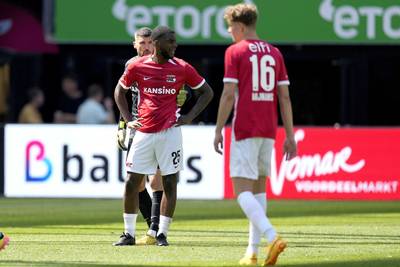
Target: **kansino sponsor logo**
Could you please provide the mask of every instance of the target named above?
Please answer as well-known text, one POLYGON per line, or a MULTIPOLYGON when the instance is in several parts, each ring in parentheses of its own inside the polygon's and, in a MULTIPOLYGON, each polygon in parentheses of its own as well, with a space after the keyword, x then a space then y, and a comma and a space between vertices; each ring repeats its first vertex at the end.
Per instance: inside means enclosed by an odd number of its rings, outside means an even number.
MULTIPOLYGON (((296 188, 298 192, 316 192, 314 191, 330 193, 345 192, 350 192, 361 190, 358 188, 364 188, 363 185, 354 187, 353 185, 347 183, 344 185, 338 181, 325 181, 322 183, 315 183, 309 180, 300 183, 299 180, 312 177, 314 178, 327 176, 332 174, 343 173, 353 174, 359 171, 365 166, 366 162, 363 158, 352 164, 348 163, 348 162, 352 154, 352 148, 349 146, 345 146, 340 150, 335 152, 330 150, 323 154, 317 153, 313 155, 306 155, 298 156, 288 162, 282 158, 281 165, 277 169, 276 155, 275 149, 273 152, 271 166, 271 188, 273 193, 278 196, 282 194, 285 182, 296 182, 296 188), (309 186, 315 186, 317 187, 310 189, 309 186)), ((305 140, 305 130, 297 130, 295 134, 296 143, 305 140)), ((382 188, 380 184, 378 188, 382 188)))
POLYGON ((176 94, 176 89, 174 88, 167 88, 165 86, 158 88, 144 87, 144 93, 155 94, 166 94, 171 95, 176 94))
MULTIPOLYGON (((332 22, 334 31, 337 36, 342 39, 352 39, 360 36, 365 37, 370 40, 374 40, 382 33, 387 37, 391 39, 400 39, 400 25, 398 22, 400 19, 400 4, 385 7, 372 5, 364 5, 357 7, 349 5, 333 6, 333 0, 323 0, 319 8, 319 13, 322 18, 328 22, 332 22)), ((362 5, 363 1, 356 1, 362 5)))

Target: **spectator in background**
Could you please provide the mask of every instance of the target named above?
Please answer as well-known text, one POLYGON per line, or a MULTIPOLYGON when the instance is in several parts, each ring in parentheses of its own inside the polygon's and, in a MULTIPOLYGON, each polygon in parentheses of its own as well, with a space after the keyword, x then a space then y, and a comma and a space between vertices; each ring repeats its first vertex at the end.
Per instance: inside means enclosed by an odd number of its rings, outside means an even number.
POLYGON ((0 122, 4 122, 8 111, 8 108, 7 99, 9 95, 10 85, 10 68, 9 64, 0 62, 0 122))
POLYGON ((28 103, 24 105, 19 115, 18 120, 19 123, 43 123, 42 115, 41 114, 39 110, 39 108, 43 105, 45 100, 44 95, 41 89, 37 87, 34 87, 28 90, 28 103))
POLYGON ((82 91, 79 90, 78 85, 77 79, 74 75, 70 74, 63 77, 62 84, 61 83, 62 89, 62 95, 58 103, 58 107, 54 115, 54 122, 59 123, 76 123, 76 115, 78 108, 83 102, 83 96, 82 91))
POLYGON ((79 106, 77 114, 77 123, 88 124, 93 124, 114 123, 115 121, 113 107, 113 103, 111 98, 104 98, 103 90, 99 85, 94 84, 89 87, 88 92, 88 98, 79 106), (102 102, 104 101, 104 107, 102 102))

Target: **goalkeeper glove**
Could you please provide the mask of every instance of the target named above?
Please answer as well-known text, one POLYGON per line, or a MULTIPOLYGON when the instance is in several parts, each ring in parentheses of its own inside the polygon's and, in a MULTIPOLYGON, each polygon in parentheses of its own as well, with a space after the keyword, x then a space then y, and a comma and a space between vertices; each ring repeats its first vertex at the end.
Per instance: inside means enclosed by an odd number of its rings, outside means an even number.
POLYGON ((117 144, 120 150, 126 151, 127 149, 126 145, 125 147, 126 131, 126 124, 124 120, 122 118, 119 122, 118 126, 117 139, 117 144))
POLYGON ((177 96, 177 99, 176 99, 178 107, 184 106, 183 105, 185 102, 187 98, 187 91, 183 88, 185 87, 182 87, 179 92, 177 96))

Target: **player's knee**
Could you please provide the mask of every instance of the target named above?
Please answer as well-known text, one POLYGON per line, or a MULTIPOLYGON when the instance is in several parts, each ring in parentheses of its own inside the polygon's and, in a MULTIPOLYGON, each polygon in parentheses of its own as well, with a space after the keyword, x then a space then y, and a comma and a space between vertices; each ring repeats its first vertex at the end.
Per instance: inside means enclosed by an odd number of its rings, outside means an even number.
POLYGON ((132 192, 134 189, 134 181, 131 179, 127 179, 126 183, 125 181, 125 186, 126 192, 132 192))
POLYGON ((132 192, 136 189, 138 188, 138 183, 137 178, 134 177, 134 175, 128 175, 128 177, 125 183, 125 188, 127 192, 132 192))
POLYGON ((153 191, 163 191, 163 187, 161 181, 154 179, 150 181, 150 187, 151 187, 153 191))

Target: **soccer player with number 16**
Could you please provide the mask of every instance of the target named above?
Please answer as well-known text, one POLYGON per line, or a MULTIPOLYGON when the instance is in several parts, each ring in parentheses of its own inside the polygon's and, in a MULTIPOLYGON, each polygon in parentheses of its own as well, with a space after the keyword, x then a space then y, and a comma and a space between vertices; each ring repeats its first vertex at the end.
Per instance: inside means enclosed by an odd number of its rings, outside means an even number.
POLYGON ((281 110, 281 115, 286 133, 284 148, 287 160, 296 156, 296 144, 294 139, 292 113, 288 87, 289 83, 283 58, 279 50, 270 44, 258 38, 256 31, 257 10, 255 6, 250 4, 237 4, 226 9, 224 18, 228 21, 228 29, 235 43, 226 49, 225 58, 224 89, 220 100, 214 144, 215 150, 220 153, 223 142, 222 130, 235 103, 235 107, 231 142, 230 167, 230 173, 238 203, 250 222, 249 237, 249 243, 245 256, 240 260, 239 265, 257 265, 258 246, 262 236, 267 240, 266 255, 263 265, 274 265, 280 253, 286 248, 287 244, 276 232, 266 215, 266 177, 270 175, 271 156, 277 129, 277 103, 279 102, 281 110))

